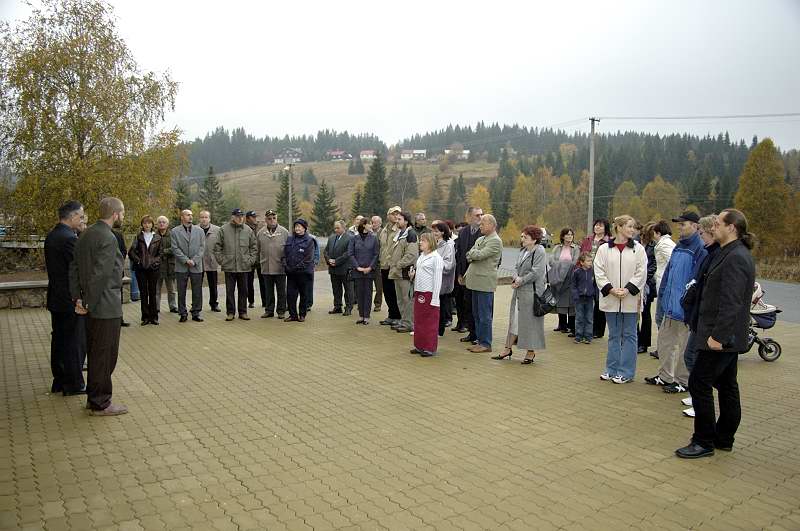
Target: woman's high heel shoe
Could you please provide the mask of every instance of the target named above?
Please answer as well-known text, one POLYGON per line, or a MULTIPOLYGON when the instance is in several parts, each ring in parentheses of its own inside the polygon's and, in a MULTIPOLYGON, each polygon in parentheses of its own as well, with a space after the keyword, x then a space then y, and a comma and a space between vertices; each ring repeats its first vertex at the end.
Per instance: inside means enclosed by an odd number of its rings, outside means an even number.
POLYGON ((529 350, 528 354, 532 354, 534 355, 530 358, 529 358, 526 356, 521 362, 521 364, 529 364, 533 363, 534 360, 536 355, 535 352, 530 352, 529 350))
POLYGON ((492 358, 490 359, 498 360, 502 360, 506 358, 511 358, 513 351, 510 347, 507 353, 502 353, 498 355, 490 357, 492 358))

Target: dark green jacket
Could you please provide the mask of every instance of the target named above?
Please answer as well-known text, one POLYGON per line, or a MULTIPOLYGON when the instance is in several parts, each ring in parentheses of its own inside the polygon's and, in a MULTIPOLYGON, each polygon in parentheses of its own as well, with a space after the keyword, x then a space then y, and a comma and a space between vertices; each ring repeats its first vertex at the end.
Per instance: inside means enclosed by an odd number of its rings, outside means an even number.
POLYGON ((168 228, 163 235, 156 228, 156 232, 161 236, 161 276, 175 276, 175 257, 172 249, 171 240, 171 232, 168 228))
POLYGON ((247 272, 251 271, 258 258, 258 250, 256 236, 250 227, 245 224, 239 225, 230 222, 221 226, 214 244, 214 255, 223 272, 247 272))
POLYGON ((121 293, 123 273, 123 257, 119 249, 117 240, 109 226, 104 221, 98 221, 83 232, 76 242, 74 256, 70 269, 70 292, 73 299, 81 299, 91 318, 100 319, 113 319, 122 317, 121 293))

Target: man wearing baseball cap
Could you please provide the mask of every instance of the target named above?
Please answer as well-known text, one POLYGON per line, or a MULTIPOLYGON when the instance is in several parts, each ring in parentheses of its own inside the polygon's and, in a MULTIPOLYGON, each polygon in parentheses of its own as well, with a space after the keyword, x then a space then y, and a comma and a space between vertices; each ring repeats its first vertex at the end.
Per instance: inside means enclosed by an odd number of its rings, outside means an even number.
MULTIPOLYGON (((256 277, 258 278, 259 288, 262 304, 262 308, 266 308, 266 294, 265 285, 261 275, 260 261, 257 259, 250 272, 249 270, 246 278, 246 282, 248 289, 248 296, 249 308, 254 308, 255 299, 254 282, 256 277)), ((245 223, 253 232, 257 236, 259 229, 257 219, 257 211, 250 210, 245 213, 245 223)))
POLYGON ((700 265, 708 253, 698 233, 700 215, 690 210, 671 220, 679 225, 680 239, 674 249, 662 276, 657 298, 656 321, 659 327, 658 336, 658 346, 660 365, 658 375, 644 378, 647 384, 663 386, 664 393, 682 393, 687 391, 689 374, 683 356, 689 336, 688 319, 681 304, 686 285, 695 277, 700 265))
POLYGON ((388 317, 384 320, 380 321, 380 325, 395 325, 400 323, 401 316, 397 300, 394 282, 389 276, 391 251, 394 237, 398 230, 396 225, 397 221, 397 217, 402 211, 401 206, 392 206, 387 212, 387 221, 385 226, 381 229, 377 235, 379 243, 379 262, 381 279, 383 290, 383 294, 388 310, 388 317))
POLYGON ((226 296, 226 320, 231 321, 235 318, 237 311, 240 319, 249 320, 247 313, 247 296, 246 275, 252 268, 257 258, 257 243, 255 234, 250 227, 244 223, 244 212, 239 208, 234 208, 231 213, 231 220, 220 228, 217 239, 214 245, 214 255, 220 265, 225 276, 226 296), (238 299, 233 298, 238 289, 238 299))

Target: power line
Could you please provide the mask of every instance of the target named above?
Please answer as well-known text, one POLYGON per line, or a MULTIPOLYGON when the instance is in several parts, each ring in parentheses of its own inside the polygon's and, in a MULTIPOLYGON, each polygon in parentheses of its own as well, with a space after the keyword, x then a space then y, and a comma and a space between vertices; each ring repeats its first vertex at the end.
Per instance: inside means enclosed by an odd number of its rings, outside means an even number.
POLYGON ((800 112, 789 112, 785 113, 744 114, 724 115, 694 115, 672 116, 611 116, 601 117, 602 120, 685 120, 708 119, 720 120, 735 119, 765 118, 788 117, 800 117, 800 112))

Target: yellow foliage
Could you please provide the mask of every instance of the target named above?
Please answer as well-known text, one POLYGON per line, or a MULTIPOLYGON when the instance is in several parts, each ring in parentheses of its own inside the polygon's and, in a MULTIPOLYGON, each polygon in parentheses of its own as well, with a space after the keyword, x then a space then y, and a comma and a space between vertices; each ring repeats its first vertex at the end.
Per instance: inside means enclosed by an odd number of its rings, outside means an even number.
POLYGON ((513 218, 508 220, 506 226, 500 231, 499 235, 505 246, 514 247, 519 247, 520 243, 520 235, 522 230, 515 220, 513 218))
POLYGON ((303 200, 298 203, 298 207, 303 218, 309 220, 311 216, 313 209, 313 205, 311 202, 303 200))
POLYGON ((641 196, 645 217, 641 219, 637 218, 643 224, 647 222, 662 219, 671 219, 682 213, 682 205, 680 192, 675 186, 667 182, 659 175, 658 175, 644 187, 641 196))
POLYGON ((420 212, 424 212, 425 208, 425 204, 426 204, 424 200, 419 198, 415 198, 407 201, 404 209, 409 212, 413 215, 420 212))
POLYGON ((469 206, 479 207, 483 210, 484 214, 491 214, 491 208, 490 195, 488 189, 484 186, 479 184, 474 187, 469 194, 469 206))

